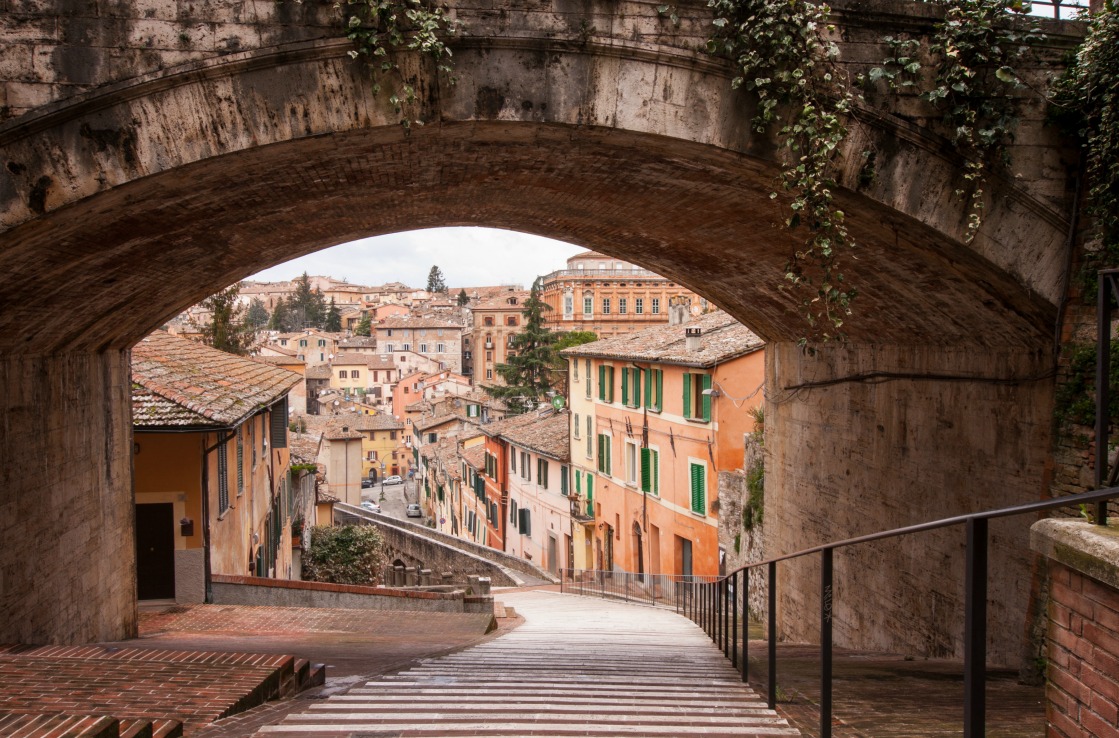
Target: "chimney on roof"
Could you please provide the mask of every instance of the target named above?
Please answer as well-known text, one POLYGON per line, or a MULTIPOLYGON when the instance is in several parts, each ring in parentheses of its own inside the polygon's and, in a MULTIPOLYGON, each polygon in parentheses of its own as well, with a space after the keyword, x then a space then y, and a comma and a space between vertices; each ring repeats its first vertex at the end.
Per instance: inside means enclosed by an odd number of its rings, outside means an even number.
POLYGON ((689 302, 688 298, 681 296, 677 296, 669 299, 669 325, 681 325, 687 323, 690 317, 689 302))
POLYGON ((701 338, 702 332, 701 328, 697 327, 690 327, 685 329, 686 344, 685 345, 686 351, 690 353, 699 351, 702 347, 702 342, 701 338))

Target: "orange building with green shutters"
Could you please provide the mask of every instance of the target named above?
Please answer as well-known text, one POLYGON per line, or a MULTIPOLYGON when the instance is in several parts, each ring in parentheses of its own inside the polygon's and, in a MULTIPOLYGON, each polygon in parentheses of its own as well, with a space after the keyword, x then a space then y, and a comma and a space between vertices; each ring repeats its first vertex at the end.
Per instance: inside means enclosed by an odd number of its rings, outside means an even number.
POLYGON ((574 545, 585 568, 658 574, 711 575, 719 572, 717 472, 742 468, 744 436, 754 430, 752 410, 763 402, 764 345, 761 339, 725 313, 713 312, 694 321, 661 326, 568 349, 562 353, 569 361, 573 491, 588 516, 574 545))

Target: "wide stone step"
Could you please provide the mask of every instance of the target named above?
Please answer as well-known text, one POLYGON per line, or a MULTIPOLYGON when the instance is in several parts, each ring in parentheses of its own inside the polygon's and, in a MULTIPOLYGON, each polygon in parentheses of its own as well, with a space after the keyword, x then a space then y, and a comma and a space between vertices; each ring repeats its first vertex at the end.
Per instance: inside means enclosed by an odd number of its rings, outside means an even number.
POLYGON ((693 623, 673 613, 540 591, 502 594, 525 618, 525 623, 507 635, 459 653, 433 659, 401 673, 387 675, 316 704, 259 731, 258 735, 353 736, 366 734, 389 737, 450 736, 760 736, 795 736, 800 735, 749 689, 719 651, 693 623))

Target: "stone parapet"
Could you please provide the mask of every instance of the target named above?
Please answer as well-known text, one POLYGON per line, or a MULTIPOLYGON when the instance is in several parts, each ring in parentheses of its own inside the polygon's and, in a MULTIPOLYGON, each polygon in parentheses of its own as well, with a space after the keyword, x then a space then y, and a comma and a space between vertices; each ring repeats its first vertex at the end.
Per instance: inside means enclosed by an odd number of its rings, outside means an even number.
POLYGON ((1083 520, 1051 519, 1038 522, 1031 528, 1031 547, 1048 559, 1051 585, 1047 621, 1047 735, 1051 738, 1082 738, 1119 735, 1119 522, 1112 518, 1113 524, 1106 527, 1092 525, 1083 520))

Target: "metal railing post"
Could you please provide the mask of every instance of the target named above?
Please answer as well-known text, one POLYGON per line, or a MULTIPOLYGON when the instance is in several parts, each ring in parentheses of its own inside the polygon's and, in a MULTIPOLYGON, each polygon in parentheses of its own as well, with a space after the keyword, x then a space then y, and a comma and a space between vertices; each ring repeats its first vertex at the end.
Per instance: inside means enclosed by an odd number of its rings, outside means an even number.
POLYGON ((832 652, 833 596, 833 549, 825 548, 821 553, 821 701, 820 738, 832 738, 832 652))
POLYGON ((723 580, 723 585, 722 590, 723 594, 722 601, 723 614, 722 621, 722 636, 724 656, 729 656, 730 640, 730 607, 733 602, 731 595, 731 581, 728 577, 723 580))
POLYGON ((988 520, 984 518, 969 518, 967 522, 966 576, 965 589, 964 680, 964 738, 980 738, 985 735, 985 680, 988 520))
POLYGON ((742 681, 748 684, 748 659, 749 613, 749 580, 750 570, 746 568, 743 572, 742 603, 742 663, 741 667, 742 681))
MULTIPOLYGON (((1096 449, 1095 470, 1095 485, 1097 489, 1104 488, 1108 480, 1109 470, 1110 384, 1110 358, 1112 313, 1111 299, 1115 291, 1114 270, 1101 270, 1098 274, 1097 315, 1097 344, 1095 445, 1096 449)), ((1107 525, 1108 502, 1104 500, 1096 503, 1095 522, 1099 525, 1107 525)))
MULTIPOLYGON (((732 592, 730 597, 731 607, 731 627, 730 629, 731 641, 730 649, 732 666, 737 669, 738 665, 738 610, 732 592)), ((733 585, 732 589, 736 592, 740 591, 738 588, 739 572, 733 573, 733 585)))
POLYGON ((776 641, 777 637, 776 620, 777 608, 776 604, 777 590, 777 571, 776 562, 769 562, 768 635, 768 709, 775 709, 777 698, 776 665, 776 641))

